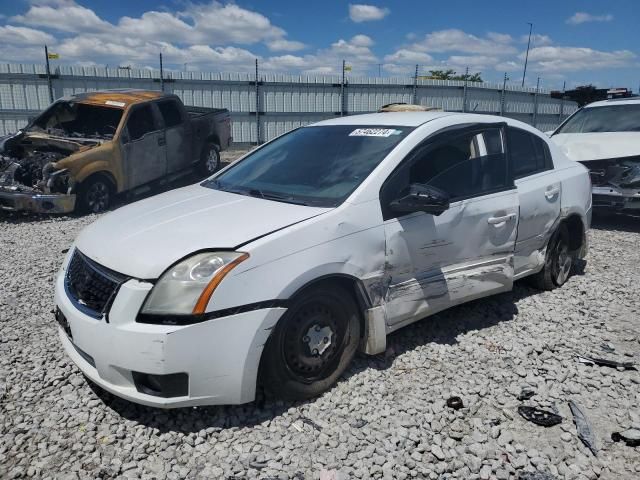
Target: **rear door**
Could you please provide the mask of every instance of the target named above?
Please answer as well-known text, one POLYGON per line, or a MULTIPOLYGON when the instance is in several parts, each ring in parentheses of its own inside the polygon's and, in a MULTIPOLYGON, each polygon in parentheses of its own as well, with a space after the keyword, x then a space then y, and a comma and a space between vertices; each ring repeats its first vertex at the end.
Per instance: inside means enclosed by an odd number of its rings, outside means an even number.
POLYGON ((157 106, 163 119, 166 144, 167 170, 169 174, 184 169, 189 166, 192 158, 191 150, 192 146, 191 136, 191 132, 187 124, 186 114, 176 99, 170 99, 157 102, 157 106))
POLYGON ((167 167, 164 132, 161 128, 160 122, 150 103, 134 105, 129 113, 126 123, 126 131, 123 137, 124 171, 126 178, 127 189, 135 188, 166 175, 167 167))
POLYGON ((520 276, 539 266, 540 262, 538 251, 544 247, 548 239, 554 224, 560 214, 561 184, 553 168, 553 162, 549 148, 545 140, 527 131, 509 126, 507 135, 509 159, 514 175, 520 203, 520 216, 514 261, 515 275, 520 276))
POLYGON ((383 213, 386 241, 386 274, 390 278, 385 303, 388 324, 396 327, 462 302, 511 289, 513 277, 513 256, 518 215, 518 195, 510 175, 504 148, 504 124, 481 124, 447 130, 429 138, 412 152, 386 181, 381 191, 381 206, 383 213), (450 208, 438 216, 421 212, 402 215, 391 212, 388 207, 391 201, 401 196, 411 183, 432 185, 446 191, 451 197, 450 208))

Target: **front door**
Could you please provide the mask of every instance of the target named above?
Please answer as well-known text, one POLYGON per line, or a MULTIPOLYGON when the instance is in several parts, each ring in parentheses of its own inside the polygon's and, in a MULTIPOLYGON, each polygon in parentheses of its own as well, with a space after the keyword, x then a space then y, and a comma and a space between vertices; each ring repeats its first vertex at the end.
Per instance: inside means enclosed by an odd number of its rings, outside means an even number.
POLYGON ((132 107, 127 120, 125 133, 123 139, 124 143, 123 148, 124 171, 126 178, 127 189, 131 189, 162 177, 167 174, 166 149, 166 139, 150 103, 132 107))
POLYGON ((515 275, 520 276, 540 267, 543 257, 539 253, 547 243, 549 234, 560 215, 561 183, 558 179, 553 169, 553 161, 548 147, 543 139, 527 131, 509 126, 507 135, 509 158, 520 199, 520 218, 514 258, 515 275))
POLYGON ((485 124, 447 130, 428 139, 411 153, 388 179, 381 191, 381 197, 386 239, 386 272, 389 283, 385 300, 387 322, 393 329, 461 302, 512 289, 513 278, 513 256, 518 220, 518 195, 509 173, 504 151, 504 124, 485 124), (446 191, 451 197, 450 207, 439 216, 420 212, 400 216, 390 211, 388 205, 413 183, 432 185, 446 191))

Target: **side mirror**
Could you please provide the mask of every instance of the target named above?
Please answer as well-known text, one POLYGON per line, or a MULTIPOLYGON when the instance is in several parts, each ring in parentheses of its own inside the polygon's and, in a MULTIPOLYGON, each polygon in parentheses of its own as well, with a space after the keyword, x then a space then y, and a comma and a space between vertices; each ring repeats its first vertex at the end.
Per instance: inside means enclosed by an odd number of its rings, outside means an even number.
POLYGON ((395 200, 390 203, 390 208, 393 212, 400 213, 411 213, 421 211, 438 216, 449 208, 449 194, 433 186, 414 183, 409 186, 409 190, 407 194, 395 200))

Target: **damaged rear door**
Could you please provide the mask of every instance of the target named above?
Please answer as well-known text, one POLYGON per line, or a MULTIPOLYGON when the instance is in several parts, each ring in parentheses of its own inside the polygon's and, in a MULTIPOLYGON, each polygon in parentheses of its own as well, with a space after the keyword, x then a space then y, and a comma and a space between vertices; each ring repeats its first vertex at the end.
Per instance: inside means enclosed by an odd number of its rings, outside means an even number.
POLYGON ((385 303, 388 324, 394 328, 465 301, 511 289, 513 280, 513 260, 518 218, 518 197, 505 156, 504 142, 505 136, 505 124, 481 124, 449 128, 429 138, 410 153, 384 184, 381 191, 381 201, 386 235, 386 276, 389 282, 385 303), (450 197, 450 207, 438 216, 421 212, 399 215, 390 211, 389 204, 415 183, 433 186, 448 193, 450 197))
POLYGON ((154 111, 151 103, 139 105, 134 105, 129 113, 126 125, 126 133, 122 136, 123 148, 123 167, 128 189, 142 185, 164 176, 167 172, 166 143, 165 132, 161 129, 158 115, 154 111))

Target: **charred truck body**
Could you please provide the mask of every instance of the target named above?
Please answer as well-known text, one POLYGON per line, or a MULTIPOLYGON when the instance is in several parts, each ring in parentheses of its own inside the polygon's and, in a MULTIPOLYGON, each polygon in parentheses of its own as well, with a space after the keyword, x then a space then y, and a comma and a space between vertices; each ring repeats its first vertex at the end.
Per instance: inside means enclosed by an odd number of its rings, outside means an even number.
POLYGON ((16 134, 0 139, 0 209, 46 213, 66 213, 74 210, 98 212, 107 208, 115 194, 132 190, 158 180, 176 177, 196 166, 202 175, 210 175, 216 171, 220 162, 219 152, 231 144, 230 114, 226 109, 185 108, 177 96, 155 91, 129 90, 113 90, 80 94, 58 100, 16 134))
POLYGON ((614 211, 640 211, 640 98, 626 98, 595 102, 586 106, 567 119, 552 135, 552 140, 564 149, 570 159, 583 163, 589 170, 593 188, 593 205, 595 209, 614 211))

